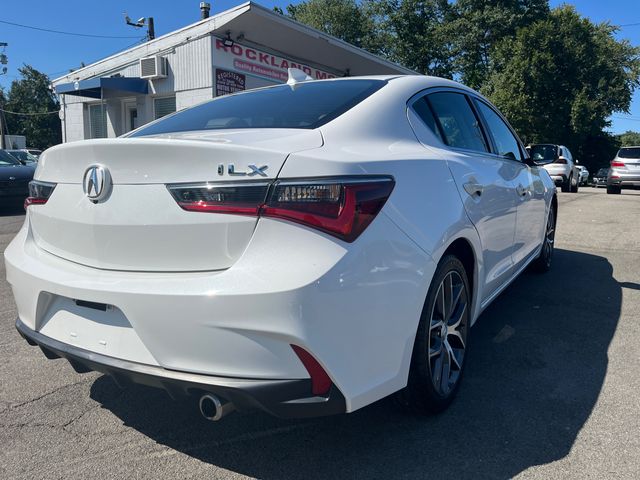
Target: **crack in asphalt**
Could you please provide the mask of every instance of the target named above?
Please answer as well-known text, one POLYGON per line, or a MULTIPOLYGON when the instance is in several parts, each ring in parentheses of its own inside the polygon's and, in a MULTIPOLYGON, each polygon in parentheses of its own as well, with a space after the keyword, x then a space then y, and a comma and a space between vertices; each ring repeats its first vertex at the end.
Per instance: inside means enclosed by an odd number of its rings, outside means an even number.
POLYGON ((10 404, 10 409, 16 409, 30 404, 38 401, 48 396, 56 393, 64 389, 79 385, 89 383, 85 379, 84 381, 80 381, 69 384, 66 384, 32 399, 27 400, 23 402, 15 404, 10 404))

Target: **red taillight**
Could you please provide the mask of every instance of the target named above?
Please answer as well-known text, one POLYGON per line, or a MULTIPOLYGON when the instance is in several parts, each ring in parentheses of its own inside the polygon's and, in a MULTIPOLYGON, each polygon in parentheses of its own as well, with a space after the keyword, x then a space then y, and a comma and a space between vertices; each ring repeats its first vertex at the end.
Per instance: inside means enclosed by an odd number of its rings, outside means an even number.
POLYGON ((34 180, 29 183, 29 196, 25 199, 24 204, 25 211, 30 205, 41 205, 46 203, 51 195, 56 186, 56 183, 43 182, 34 180))
POLYGON ((619 160, 613 160, 610 165, 612 166, 610 167, 624 167, 626 166, 625 163, 619 160))
POLYGON ((257 215, 261 206, 265 200, 270 184, 266 182, 255 183, 250 181, 243 184, 191 184, 187 185, 181 184, 168 186, 170 192, 181 208, 190 211, 252 215, 257 215))
POLYGON ((273 184, 248 182, 236 185, 214 184, 182 185, 168 185, 169 190, 182 209, 193 211, 253 215, 290 220, 325 232, 351 243, 365 230, 382 208, 394 188, 395 182, 389 177, 362 177, 360 178, 324 179, 306 179, 291 181, 277 181, 273 184))
POLYGON ((331 379, 323 368, 313 356, 303 348, 296 345, 290 345, 300 360, 311 377, 312 385, 312 393, 315 395, 326 395, 330 390, 332 383, 331 379))
POLYGON ((369 225, 384 205, 394 187, 394 181, 388 177, 382 179, 330 181, 330 180, 293 182, 285 181, 276 183, 268 201, 261 210, 261 216, 286 219, 318 229, 349 242, 353 242, 369 225))
POLYGON ((564 158, 560 158, 558 159, 553 163, 558 164, 567 164, 567 160, 564 158))

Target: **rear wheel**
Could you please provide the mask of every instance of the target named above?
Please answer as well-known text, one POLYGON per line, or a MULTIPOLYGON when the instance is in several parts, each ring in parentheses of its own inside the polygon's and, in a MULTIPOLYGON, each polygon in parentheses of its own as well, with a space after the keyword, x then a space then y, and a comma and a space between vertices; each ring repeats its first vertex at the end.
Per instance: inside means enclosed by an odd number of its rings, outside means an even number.
POLYGON ((618 186, 611 185, 607 185, 607 194, 620 194, 621 192, 621 188, 618 186))
POLYGON ((545 229, 545 236, 541 251, 538 257, 532 262, 531 266, 532 270, 540 273, 549 272, 551 265, 554 247, 556 222, 556 215, 553 206, 551 206, 545 229))
POLYGON ((561 185, 561 191, 565 193, 570 192, 571 190, 571 186, 572 178, 571 174, 561 185))
POLYGON ((573 193, 577 193, 579 188, 579 179, 572 175, 570 178, 570 192, 573 193))
POLYGON ((407 387, 398 393, 398 401, 404 407, 420 413, 437 413, 446 409, 454 399, 463 375, 468 344, 471 295, 466 272, 463 265, 458 258, 452 255, 447 255, 439 263, 428 292, 415 339, 407 387))

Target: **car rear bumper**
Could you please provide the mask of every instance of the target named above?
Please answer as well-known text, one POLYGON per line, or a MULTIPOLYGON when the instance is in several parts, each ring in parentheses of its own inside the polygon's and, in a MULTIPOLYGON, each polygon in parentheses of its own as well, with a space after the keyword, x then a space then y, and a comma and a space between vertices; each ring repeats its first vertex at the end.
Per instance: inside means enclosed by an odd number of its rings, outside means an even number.
POLYGON ((405 387, 417 322, 435 265, 432 259, 421 250, 384 215, 378 216, 356 243, 347 245, 317 232, 279 220, 261 219, 242 258, 228 270, 209 272, 124 272, 95 269, 62 259, 41 249, 31 237, 28 212, 25 225, 5 251, 6 278, 11 286, 21 322, 32 331, 59 343, 45 347, 68 359, 69 354, 57 344, 92 354, 81 358, 90 369, 101 371, 104 361, 88 364, 92 358, 112 358, 130 365, 143 365, 156 373, 150 377, 158 385, 166 372, 184 372, 199 379, 214 378, 250 379, 254 382, 296 382, 296 389, 305 383, 308 395, 291 399, 310 397, 309 374, 291 346, 303 347, 318 361, 344 397, 347 412, 353 411, 405 387))
POLYGON ((213 393, 229 401, 240 411, 258 408, 278 417, 287 418, 311 417, 344 413, 346 409, 345 400, 339 389, 333 386, 326 396, 310 396, 311 386, 311 379, 273 380, 262 380, 219 377, 169 370, 160 367, 122 360, 86 350, 55 340, 29 328, 18 318, 16 322, 16 328, 22 337, 31 345, 38 345, 48 359, 65 358, 78 373, 97 371, 108 375, 121 387, 134 383, 163 389, 173 397, 184 395, 201 395, 205 393, 213 393))
POLYGON ((623 188, 636 188, 640 187, 640 174, 632 174, 617 172, 614 171, 608 178, 607 183, 608 185, 619 186, 623 188))

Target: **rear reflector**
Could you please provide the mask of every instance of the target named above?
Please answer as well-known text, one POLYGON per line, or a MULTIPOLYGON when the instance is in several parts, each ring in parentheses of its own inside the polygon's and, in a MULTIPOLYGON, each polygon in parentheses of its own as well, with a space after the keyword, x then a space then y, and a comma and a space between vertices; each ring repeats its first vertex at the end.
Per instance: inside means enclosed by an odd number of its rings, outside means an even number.
POLYGON ((326 395, 330 390, 332 383, 331 379, 323 368, 313 356, 303 348, 296 345, 290 345, 303 364, 311 378, 312 384, 312 394, 317 395, 326 395))
POLYGON ((29 183, 29 196, 25 199, 24 204, 25 211, 30 205, 41 205, 46 203, 51 195, 56 186, 55 183, 44 182, 33 180, 29 183))
POLYGON ((352 242, 365 230, 382 208, 393 190, 395 183, 391 177, 353 177, 347 178, 303 179, 292 181, 277 181, 271 184, 263 182, 259 183, 247 182, 235 185, 219 184, 176 184, 167 186, 172 195, 181 208, 190 211, 252 215, 283 219, 302 224, 327 233, 348 242, 352 242))

